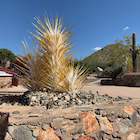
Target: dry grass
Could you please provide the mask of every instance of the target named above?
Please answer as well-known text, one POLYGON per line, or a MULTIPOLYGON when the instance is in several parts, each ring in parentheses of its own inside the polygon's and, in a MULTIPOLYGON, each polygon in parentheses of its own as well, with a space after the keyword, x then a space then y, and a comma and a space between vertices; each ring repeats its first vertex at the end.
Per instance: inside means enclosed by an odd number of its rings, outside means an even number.
MULTIPOLYGON (((75 68, 73 62, 72 56, 70 52, 71 47, 70 38, 70 32, 69 32, 63 28, 61 21, 57 18, 53 21, 52 22, 47 18, 46 17, 43 23, 40 19, 36 19, 36 24, 34 24, 36 31, 33 35, 37 41, 39 47, 36 51, 32 51, 35 53, 29 53, 26 58, 18 58, 18 61, 23 64, 20 66, 17 65, 18 69, 24 73, 24 82, 27 87, 33 90, 39 90, 43 88, 44 88, 55 91, 72 92, 77 92, 85 83, 86 75, 86 71, 85 69, 78 66, 75 68)), ((26 44, 23 45, 26 47, 26 44)))

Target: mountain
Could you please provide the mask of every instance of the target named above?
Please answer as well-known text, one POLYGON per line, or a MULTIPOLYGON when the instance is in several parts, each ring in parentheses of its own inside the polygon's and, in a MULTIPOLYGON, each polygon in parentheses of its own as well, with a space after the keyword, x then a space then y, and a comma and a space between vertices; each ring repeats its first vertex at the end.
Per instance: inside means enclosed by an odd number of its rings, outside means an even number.
POLYGON ((83 59, 82 61, 81 59, 81 63, 87 66, 88 67, 90 72, 92 72, 96 71, 96 68, 99 67, 103 68, 104 69, 118 67, 123 67, 125 70, 130 71, 132 70, 132 64, 130 50, 129 50, 130 48, 126 45, 119 43, 114 43, 116 44, 111 44, 106 46, 100 50, 83 59))

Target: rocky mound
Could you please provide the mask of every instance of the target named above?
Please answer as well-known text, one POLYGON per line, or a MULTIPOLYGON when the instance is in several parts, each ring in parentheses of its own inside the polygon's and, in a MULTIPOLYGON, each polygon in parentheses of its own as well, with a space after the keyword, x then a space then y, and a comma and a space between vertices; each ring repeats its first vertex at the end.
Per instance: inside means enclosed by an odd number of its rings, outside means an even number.
POLYGON ((86 92, 72 93, 66 93, 48 92, 30 92, 25 96, 27 100, 28 98, 28 104, 32 106, 38 105, 45 106, 46 106, 47 109, 56 108, 65 108, 77 105, 79 106, 84 105, 89 105, 103 103, 108 103, 120 101, 125 100, 131 100, 131 98, 124 98, 119 96, 117 97, 113 97, 106 95, 102 95, 98 94, 98 92, 94 94, 95 93, 90 92, 86 92))

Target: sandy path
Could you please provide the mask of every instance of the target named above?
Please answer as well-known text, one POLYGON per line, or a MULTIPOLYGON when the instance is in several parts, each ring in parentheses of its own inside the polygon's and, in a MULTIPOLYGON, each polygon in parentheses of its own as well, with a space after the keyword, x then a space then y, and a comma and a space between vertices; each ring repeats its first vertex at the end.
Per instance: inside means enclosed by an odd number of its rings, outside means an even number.
POLYGON ((125 96, 135 98, 140 98, 140 87, 133 87, 117 86, 103 86, 98 84, 94 82, 91 82, 87 84, 88 85, 84 87, 84 91, 85 90, 89 91, 90 90, 94 92, 98 91, 100 95, 101 94, 107 94, 111 96, 125 96))

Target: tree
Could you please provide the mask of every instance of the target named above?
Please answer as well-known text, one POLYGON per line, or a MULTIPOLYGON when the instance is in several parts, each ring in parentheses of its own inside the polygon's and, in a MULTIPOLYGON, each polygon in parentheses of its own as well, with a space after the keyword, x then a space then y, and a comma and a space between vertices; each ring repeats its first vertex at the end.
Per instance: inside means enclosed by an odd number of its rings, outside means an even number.
POLYGON ((16 57, 16 55, 11 51, 7 49, 3 48, 1 49, 0 50, 0 66, 1 66, 5 67, 8 61, 13 62, 15 61, 16 57))

